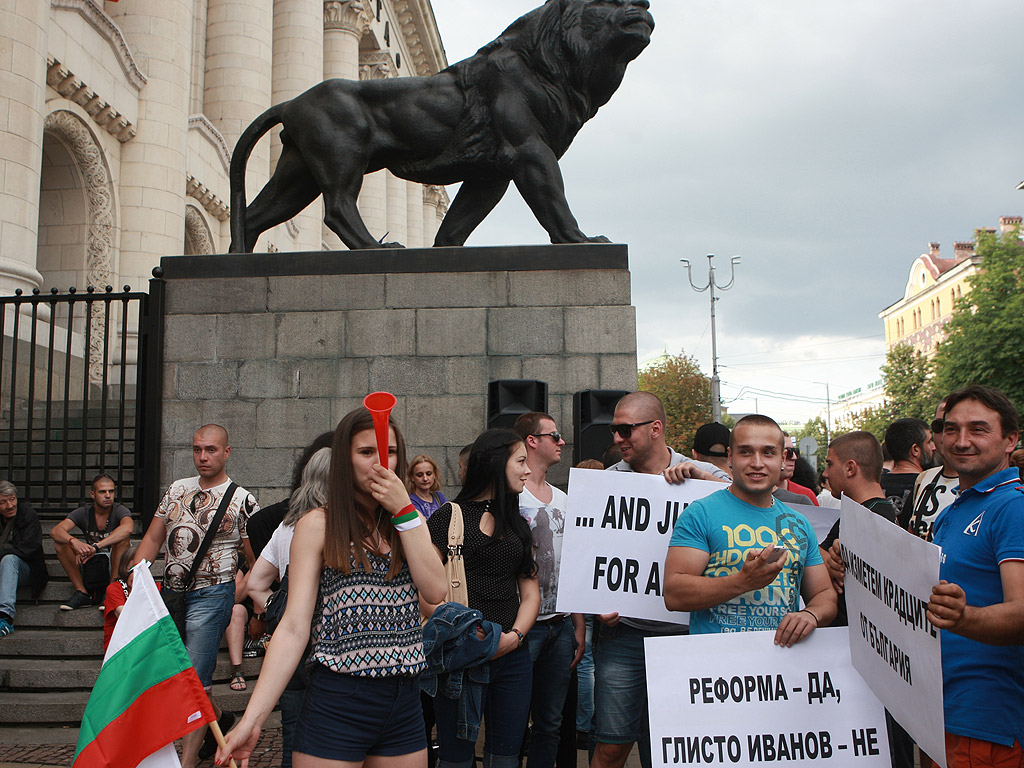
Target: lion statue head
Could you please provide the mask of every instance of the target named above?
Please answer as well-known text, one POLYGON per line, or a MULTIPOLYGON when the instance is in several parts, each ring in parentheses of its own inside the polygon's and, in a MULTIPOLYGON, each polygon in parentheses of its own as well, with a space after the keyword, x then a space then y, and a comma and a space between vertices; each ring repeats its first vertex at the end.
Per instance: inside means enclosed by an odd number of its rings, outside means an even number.
POLYGON ((627 65, 641 53, 650 42, 655 23, 649 11, 649 0, 548 0, 545 4, 517 19, 496 39, 479 50, 476 56, 453 66, 471 65, 468 69, 475 70, 484 62, 512 53, 528 61, 538 76, 586 95, 591 105, 589 117, 608 101, 621 82, 627 65))

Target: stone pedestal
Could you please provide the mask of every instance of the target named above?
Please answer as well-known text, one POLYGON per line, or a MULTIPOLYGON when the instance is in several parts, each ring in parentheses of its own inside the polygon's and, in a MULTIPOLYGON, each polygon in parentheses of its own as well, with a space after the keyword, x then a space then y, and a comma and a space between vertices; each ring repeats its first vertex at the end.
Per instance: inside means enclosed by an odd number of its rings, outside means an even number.
MULTIPOLYGON (((331 428, 370 391, 387 390, 398 396, 395 416, 406 436, 410 454, 428 452, 441 464, 448 491, 457 483, 457 452, 486 427, 487 384, 495 379, 539 379, 549 383, 549 410, 564 435, 572 440, 572 394, 585 389, 635 389, 637 385, 635 312, 631 299, 626 245, 590 245, 423 249, 167 257, 162 259, 166 288, 161 485, 193 473, 190 443, 194 428, 212 421, 227 427, 233 451, 228 469, 234 480, 258 493, 262 505, 285 497, 295 458, 316 435, 331 428)), ((561 466, 552 469, 551 481, 565 485, 572 451, 568 445, 561 466)))

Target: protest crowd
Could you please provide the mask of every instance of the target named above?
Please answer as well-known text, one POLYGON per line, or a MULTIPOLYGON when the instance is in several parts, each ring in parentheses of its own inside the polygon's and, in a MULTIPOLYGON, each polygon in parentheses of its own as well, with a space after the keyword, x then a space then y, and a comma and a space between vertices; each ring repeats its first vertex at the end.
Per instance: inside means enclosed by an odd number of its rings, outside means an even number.
MULTIPOLYGON (((654 394, 635 391, 618 401, 611 426, 612 444, 602 461, 584 461, 582 468, 661 476, 671 485, 703 480, 721 487, 687 506, 672 527, 664 559, 663 606, 688 614, 687 623, 657 621, 611 612, 595 615, 559 611, 558 593, 569 498, 546 478, 566 444, 553 417, 526 412, 511 429, 488 429, 462 450, 458 491, 449 501, 439 463, 424 453, 408 459, 400 426, 390 421, 384 462, 370 412, 361 407, 344 416, 335 430, 314 437, 293 469, 290 498, 264 508, 229 476, 229 429, 212 423, 196 429, 191 446, 197 475, 170 484, 140 542, 132 547, 133 513, 116 501, 116 480, 102 473, 91 482, 90 500, 49 531, 73 590, 60 610, 102 609, 106 646, 134 585, 133 565, 163 559, 161 592, 207 694, 222 639, 226 637, 236 691, 254 685, 241 674, 242 652, 266 653, 244 714, 213 708, 227 742, 219 747, 205 726, 185 735, 180 751, 185 768, 205 759, 247 761, 272 710, 280 707, 285 767, 351 763, 396 768, 472 768, 481 737, 485 768, 575 766, 578 748, 588 750, 591 768, 622 768, 636 743, 643 768, 652 766, 644 640, 658 636, 770 631, 777 646, 794 649, 820 627, 847 625, 839 502, 843 495, 894 525, 942 547, 940 578, 927 605, 927 620, 940 634, 948 766, 1024 766, 1024 473, 1017 412, 1002 392, 974 384, 938 402, 932 423, 903 417, 890 424, 881 443, 869 432, 848 432, 830 441, 821 479, 769 415, 746 415, 731 428, 713 422, 698 429, 688 456, 666 442, 666 410, 654 394)), ((18 586, 40 589, 45 578, 40 521, 10 482, 0 481, 0 638, 13 632, 18 586)), ((904 768, 931 762, 896 720, 888 718, 891 765, 904 768)))

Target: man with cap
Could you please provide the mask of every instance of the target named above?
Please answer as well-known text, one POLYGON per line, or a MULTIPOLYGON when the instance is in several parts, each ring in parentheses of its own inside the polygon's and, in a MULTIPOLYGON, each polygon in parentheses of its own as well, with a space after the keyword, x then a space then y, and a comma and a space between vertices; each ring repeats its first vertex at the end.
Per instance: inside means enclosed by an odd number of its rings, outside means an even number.
POLYGON ((712 422, 703 425, 696 430, 692 445, 692 457, 697 460, 710 463, 728 473, 728 447, 731 435, 729 428, 718 422, 712 422))

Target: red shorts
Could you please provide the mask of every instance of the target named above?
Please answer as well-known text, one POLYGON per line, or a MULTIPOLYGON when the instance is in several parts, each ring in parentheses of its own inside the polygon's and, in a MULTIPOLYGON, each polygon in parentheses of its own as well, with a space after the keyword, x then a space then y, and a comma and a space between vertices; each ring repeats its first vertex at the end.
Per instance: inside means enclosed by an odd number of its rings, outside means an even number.
MULTIPOLYGON (((1015 742, 1012 746, 1006 746, 979 739, 946 733, 945 737, 948 768, 1024 768, 1024 753, 1019 742, 1015 742)), ((937 768, 937 765, 921 752, 921 768, 937 768)))

